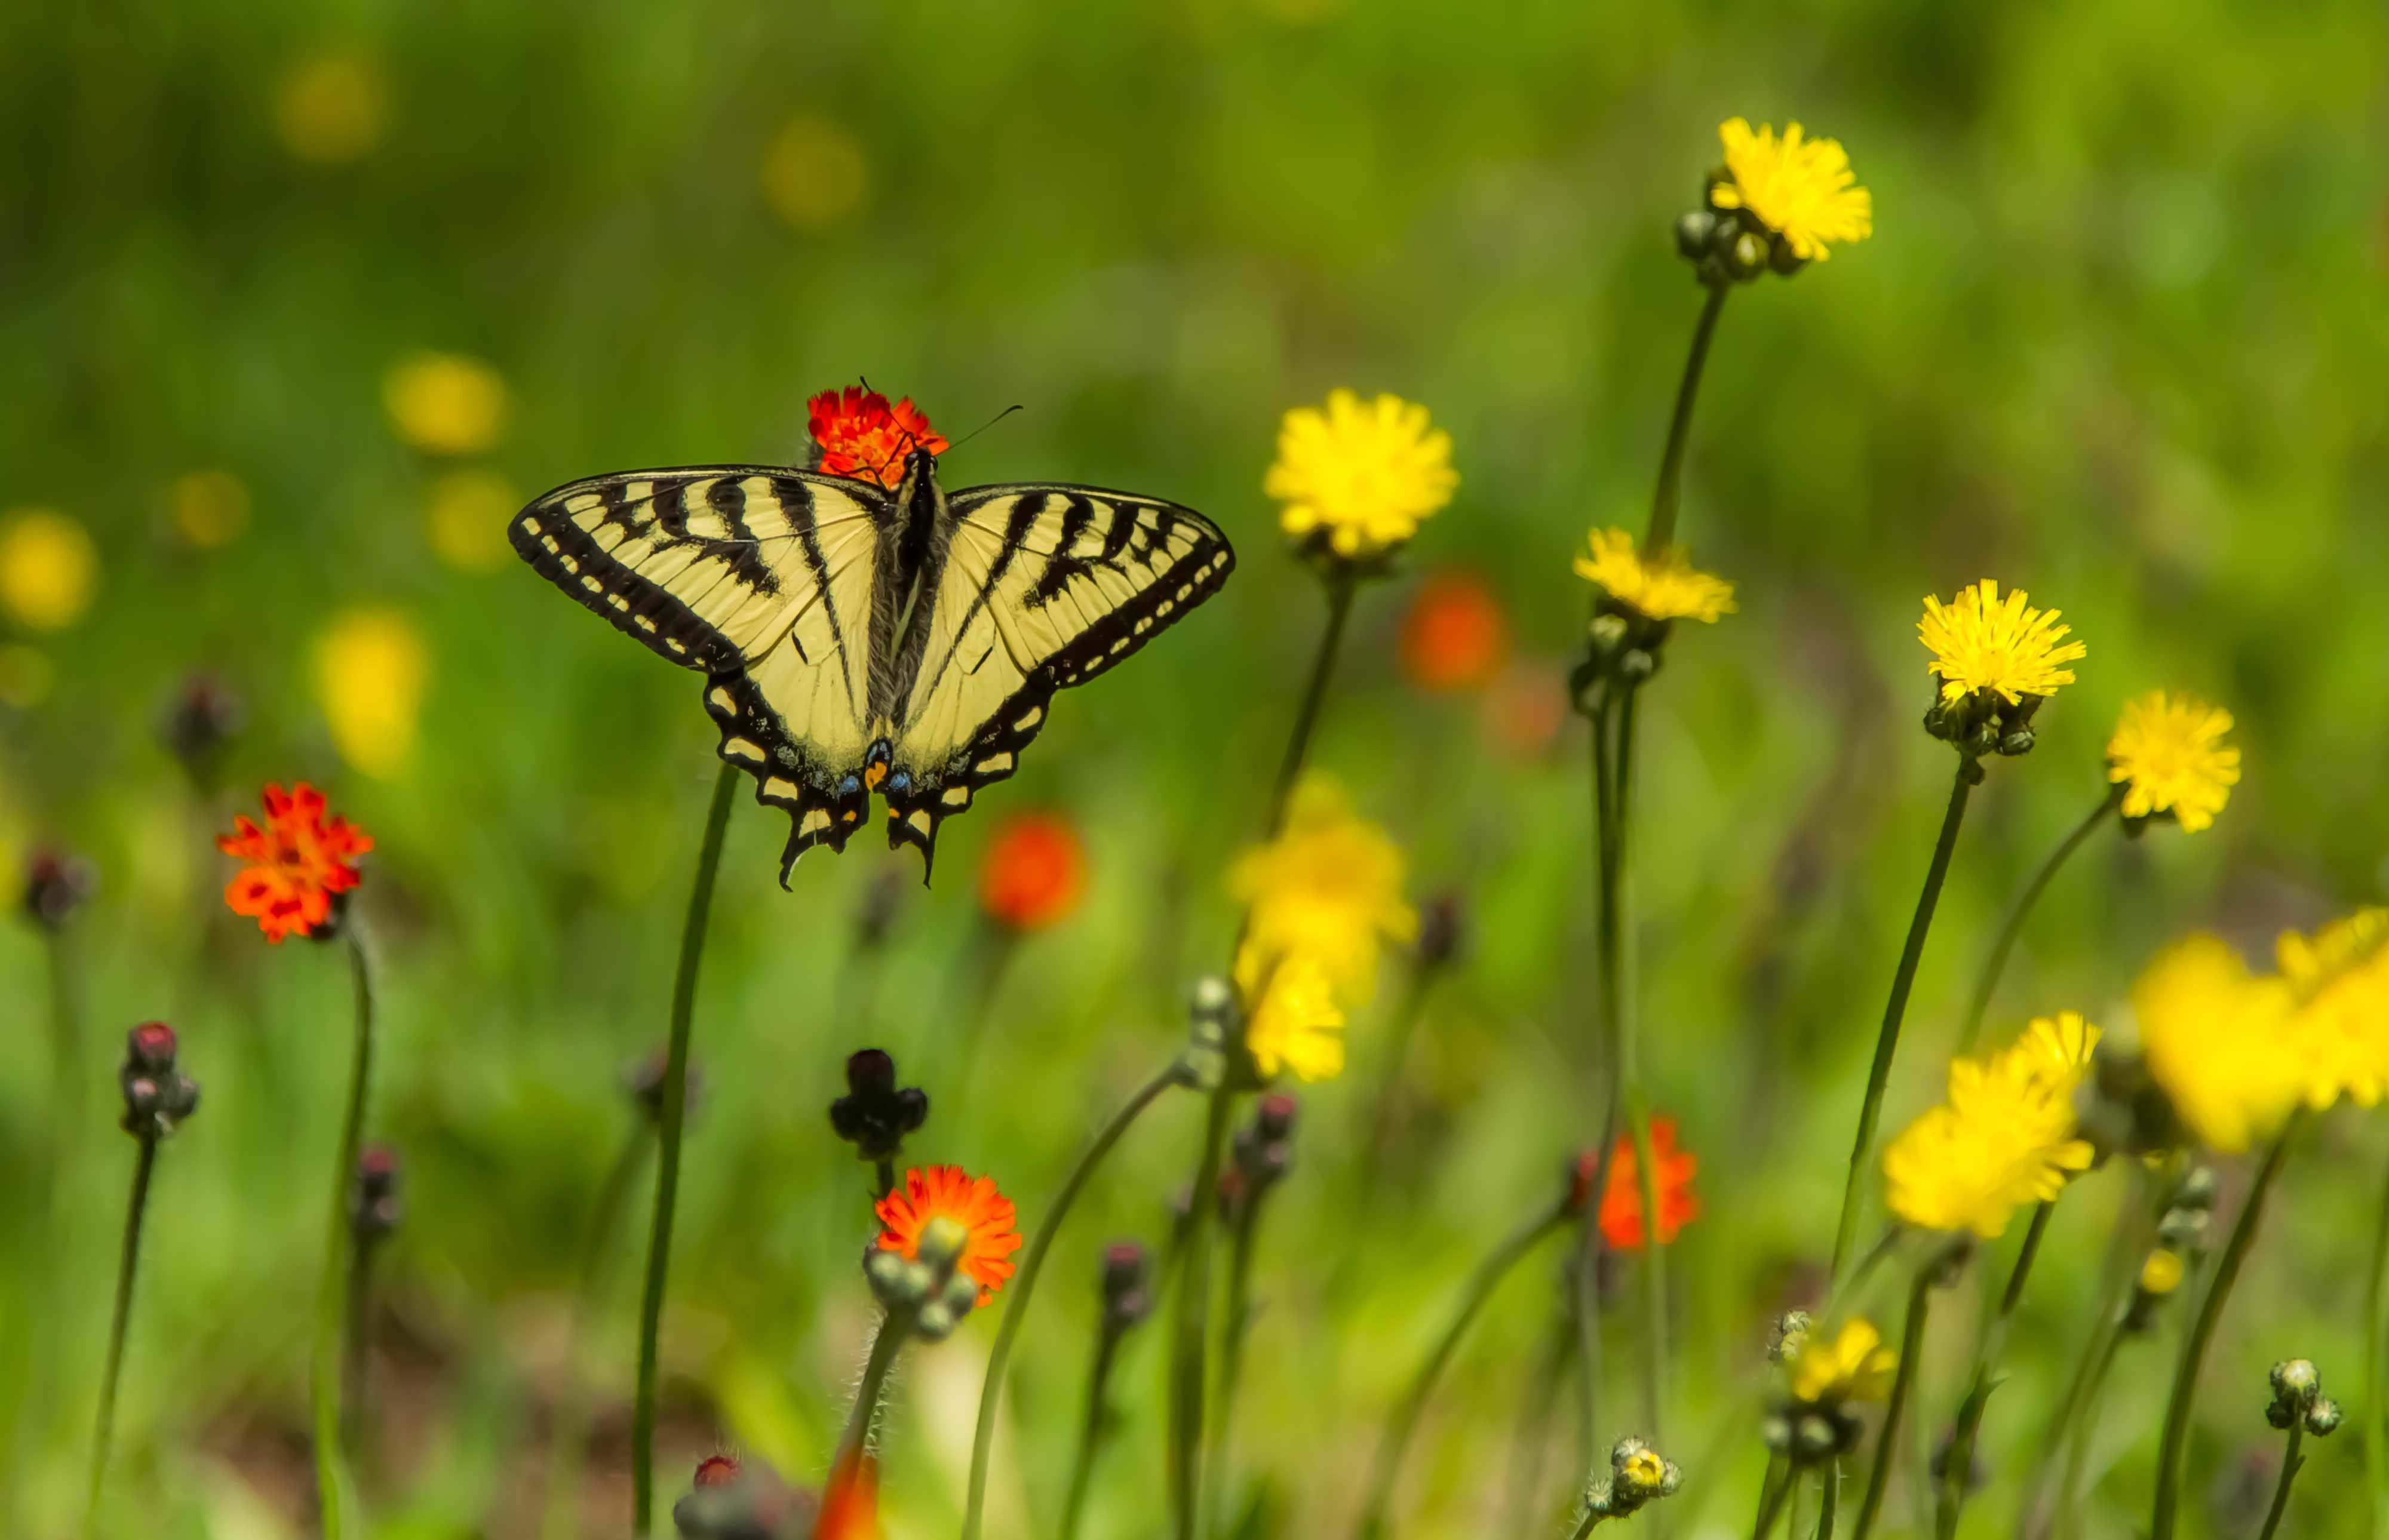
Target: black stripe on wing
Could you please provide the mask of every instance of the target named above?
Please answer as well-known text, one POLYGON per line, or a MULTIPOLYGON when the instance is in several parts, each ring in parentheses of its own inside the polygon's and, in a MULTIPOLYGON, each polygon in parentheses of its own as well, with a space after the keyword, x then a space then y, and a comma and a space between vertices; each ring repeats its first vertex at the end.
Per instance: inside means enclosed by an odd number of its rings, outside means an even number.
POLYGON ((705 693, 705 706, 721 732, 720 757, 754 776, 758 803, 785 809, 791 817, 791 833, 781 861, 780 881, 785 890, 791 869, 808 850, 822 845, 837 853, 868 815, 868 795, 862 783, 859 767, 834 767, 817 761, 805 745, 787 735, 780 718, 742 668, 713 676, 705 693))

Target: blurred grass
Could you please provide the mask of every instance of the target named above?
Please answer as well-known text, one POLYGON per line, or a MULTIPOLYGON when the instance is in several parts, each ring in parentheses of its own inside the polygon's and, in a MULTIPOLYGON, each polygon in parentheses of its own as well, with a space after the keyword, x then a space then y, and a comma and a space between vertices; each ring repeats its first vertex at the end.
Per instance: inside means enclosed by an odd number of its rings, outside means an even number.
MULTIPOLYGON (((933 892, 908 894, 877 1013, 839 1019, 834 986, 871 875, 898 859, 860 846, 773 884, 778 816, 742 807, 697 1030, 708 1095, 692 1147, 673 1293, 675 1363, 720 1400, 722 1434, 813 1474, 863 1327, 862 1175, 824 1135, 843 1053, 883 1041, 944 1105, 921 1153, 993 1169, 1033 1215, 1095 1116, 1169 1050, 1191 973, 1219 956, 1221 853, 1246 836, 1318 620, 1257 491, 1279 412, 1342 383, 1424 401, 1455 437, 1459 502, 1426 528, 1412 571, 1462 565, 1502 595, 1518 648, 1533 660, 1576 646, 1584 597, 1565 558, 1589 523, 1638 524, 1696 296, 1668 248, 1726 118, 1799 119, 1849 146, 1878 237, 1729 307, 1695 428, 1684 528, 1703 564, 1740 581, 1744 610, 1676 648, 1653 701, 1639 894, 1656 1097, 1702 1156, 1706 1215, 1673 1257, 1686 1330, 1671 1454, 1755 1353, 1788 1279, 1814 1265, 1881 992, 1944 789, 1923 706, 1916 598, 1981 575, 2061 605, 2092 653, 1970 824, 1916 1004, 1890 1114, 1931 1095, 1963 986, 2007 896, 2096 794, 2103 734, 2126 695, 2160 683, 2231 706, 2248 780, 2211 834, 2097 843, 2051 894, 2019 953, 1993 1029, 2048 1008, 2119 1014, 2122 989, 2157 944, 2195 923, 2262 947, 2284 924, 2378 895, 2389 207, 2378 6, 1528 6, 1491 16, 1419 0, 809 8, 692 4, 19 6, 0 17, 0 504, 57 507, 83 521, 101 555, 98 593, 72 630, 9 634, 51 677, 0 712, 0 847, 63 841, 103 876, 75 935, 94 1063, 133 1021, 168 1014, 210 1100, 165 1158, 128 1371, 118 1533, 276 1533, 227 1462, 255 1477, 260 1438, 296 1426, 324 1151, 347 1019, 338 958, 298 944, 269 952, 215 916, 206 838, 263 779, 326 783, 379 843, 365 899, 391 942, 388 1048, 375 1131, 411 1161, 410 1226, 388 1257, 398 1313, 430 1345, 426 1431, 378 1505, 393 1535, 467 1535, 537 1503, 540 1407, 581 1224, 627 1116, 615 1089, 658 1032, 711 740, 692 681, 656 663, 512 567, 461 573, 427 536, 426 503, 447 467, 406 449, 382 405, 386 371, 421 349, 486 359, 514 402, 511 432, 466 462, 526 492, 600 468, 794 456, 811 390, 867 374, 959 436, 1014 401, 1029 408, 956 452, 956 482, 1062 476, 1145 489, 1205 508, 1241 542, 1234 581, 1205 613, 1112 681, 1067 700, 1019 777, 948 832, 933 892), (1067 808, 1089 833, 1095 884, 1084 913, 1023 949, 965 1094, 939 1075, 986 827, 1006 808, 1067 808), (344 770, 314 686, 314 641, 351 605, 396 606, 429 644, 420 741, 402 773, 344 770), (366 154, 321 165, 294 156, 276 124, 292 72, 328 57, 380 84, 385 118, 366 154), (190 668, 219 671, 250 717, 215 798, 196 798, 155 741, 160 705, 190 668), (195 550, 166 513, 178 477, 220 467, 253 502, 245 531, 195 550)), ((1460 885, 1479 916, 1465 977, 1442 995, 1415 1062, 1436 1114, 1399 1201, 1352 1221, 1347 1137, 1373 1083, 1372 1019, 1356 1024, 1355 1075, 1309 1099, 1302 1174, 1271 1215, 1247 1450, 1271 1454, 1289 1534, 1334 1531, 1383 1410, 1461 1278, 1589 1129, 1589 846, 1579 732, 1550 757, 1489 740, 1471 701, 1425 698, 1394 667, 1393 627, 1412 579, 1371 592, 1317 753, 1412 850, 1420 890, 1460 885)), ((105 1132, 104 1091, 72 1110, 65 1232, 7 1225, 1 1301, 19 1343, 7 1528, 58 1534, 73 1513, 127 1151, 105 1132)), ((2291 1351, 2321 1361, 2332 1390, 2357 1388, 2360 1273, 2380 1137, 2344 1113, 2301 1161, 2210 1369, 2194 1495, 2270 1445, 2258 1418, 2262 1368, 2291 1351)), ((1068 1453, 1095 1255, 1112 1232, 1156 1234, 1191 1159, 1192 1101, 1166 1108, 1125 1147, 1067 1237, 1026 1354, 999 1479, 1051 1514, 1068 1453)), ((1548 1286, 1532 1267, 1502 1297, 1432 1413, 1412 1488, 1420 1539, 1484 1532, 1548 1286)), ((2063 1208, 1995 1400, 1986 1451, 2019 1470, 2086 1330, 2111 1173, 2063 1208)), ((900 1534, 944 1528, 987 1326, 922 1359, 899 1415, 888 1492, 900 1534)), ((8 1188, 32 1191, 54 1143, 40 942, 1 935, 0 1152, 8 1188)), ((2099 1533, 2123 1533, 2144 1500, 2169 1347, 2146 1343, 2118 1374, 2099 1533)), ((1097 1533, 1151 1533, 1159 1355, 1131 1349, 1121 1392, 1131 1418, 1099 1482, 1097 1533)), ((2299 1515, 2358 1533, 2355 1433, 2314 1451, 2299 1515)), ((607 1398, 624 1390, 626 1311, 572 1368, 607 1398)), ((1928 1417, 1937 1422, 1963 1368, 1966 1312, 1944 1310, 1928 1417)), ((1746 1443, 1706 1515, 1734 1521, 1757 1478, 1746 1443)))

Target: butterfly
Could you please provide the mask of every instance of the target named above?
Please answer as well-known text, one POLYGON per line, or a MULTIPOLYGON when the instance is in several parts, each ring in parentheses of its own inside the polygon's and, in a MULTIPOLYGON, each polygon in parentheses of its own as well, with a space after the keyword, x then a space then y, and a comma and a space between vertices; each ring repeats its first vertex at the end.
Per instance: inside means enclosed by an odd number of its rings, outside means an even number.
POLYGON ((1158 498, 1057 482, 989 485, 947 493, 937 479, 938 438, 905 432, 901 478, 762 465, 713 465, 622 472, 569 482, 533 500, 510 524, 512 545, 543 576, 663 657, 706 675, 705 706, 721 732, 720 757, 755 777, 758 802, 785 808, 792 819, 780 880, 816 845, 838 851, 866 819, 873 793, 886 804, 889 846, 917 846, 927 879, 939 824, 970 806, 978 789, 1014 774, 1020 754, 1045 723, 1052 696, 1120 663, 1221 588, 1235 562, 1226 536, 1201 514, 1158 498))

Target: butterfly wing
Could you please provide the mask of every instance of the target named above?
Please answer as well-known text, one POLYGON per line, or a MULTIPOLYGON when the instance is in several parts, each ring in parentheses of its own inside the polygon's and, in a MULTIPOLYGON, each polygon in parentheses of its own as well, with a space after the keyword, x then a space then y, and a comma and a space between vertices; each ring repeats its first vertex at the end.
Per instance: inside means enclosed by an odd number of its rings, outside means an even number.
POLYGON ((758 801, 788 810, 793 826, 781 873, 814 844, 839 849, 868 811, 861 773, 869 742, 874 592, 897 515, 890 500, 871 483, 779 467, 706 466, 620 473, 567 483, 534 501, 515 518, 509 533, 517 551, 543 576, 660 655, 709 676, 705 702, 722 734, 720 756, 756 777, 758 801))
POLYGON ((1014 774, 1019 754, 1041 728, 1054 693, 1087 681, 1128 657, 1217 591, 1233 567, 1233 554, 1224 535, 1201 514, 1162 500, 1080 486, 1038 484, 985 486, 953 494, 932 550, 923 594, 895 663, 898 692, 890 772, 879 789, 888 808, 890 843, 913 843, 929 861, 941 820, 968 808, 977 789, 1014 774))

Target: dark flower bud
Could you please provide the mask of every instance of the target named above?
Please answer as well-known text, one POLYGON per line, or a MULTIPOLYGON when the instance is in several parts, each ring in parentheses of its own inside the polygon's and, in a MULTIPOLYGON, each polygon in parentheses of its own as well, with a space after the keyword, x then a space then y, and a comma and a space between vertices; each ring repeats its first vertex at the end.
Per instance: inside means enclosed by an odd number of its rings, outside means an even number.
POLYGON ((153 1075, 170 1070, 173 1067, 178 1046, 176 1035, 167 1024, 153 1021, 137 1025, 128 1034, 127 1063, 145 1073, 153 1075))
POLYGON ((118 1075, 125 1112, 121 1126, 137 1139, 154 1140, 168 1138, 198 1107, 201 1094, 198 1081, 175 1068, 178 1047, 175 1032, 163 1023, 152 1022, 136 1026, 128 1034, 126 1055, 118 1075))
POLYGON ((2171 1249, 2188 1252, 2203 1250, 2211 1224, 2211 1213, 2205 1209, 2175 1208, 2167 1211, 2160 1220, 2159 1238, 2171 1249))
POLYGON ((1415 956, 1423 969, 1439 969, 1450 964, 1464 948, 1469 938, 1467 908, 1464 898, 1458 892, 1447 891, 1432 897, 1422 907, 1415 956))
POLYGON ((1838 1412, 1820 1408, 1804 1412, 1795 1421, 1791 1449, 1792 1457, 1802 1463, 1815 1463, 1828 1459, 1846 1449, 1854 1441, 1855 1419, 1838 1412))
POLYGON ((1778 235, 1770 241, 1769 264, 1771 270, 1779 275, 1789 276, 1796 273, 1807 264, 1808 260, 1798 255, 1788 240, 1778 235))
POLYGON ((2343 1413, 2339 1403, 2329 1397, 2319 1397, 2308 1410, 2306 1417, 2306 1429, 2311 1434, 2318 1437, 2327 1437, 2337 1430, 2343 1419, 2343 1413))
POLYGON ((96 886, 96 876, 88 862, 68 852, 57 849, 37 850, 27 865, 21 905, 28 919, 54 934, 64 927, 75 911, 88 899, 96 886))
POLYGON ((351 1230, 360 1245, 368 1245, 386 1237, 396 1229, 403 1217, 403 1200, 400 1191, 401 1162, 398 1152, 387 1144, 373 1144, 360 1152, 351 1196, 351 1230))
POLYGON ((1740 230, 1735 234, 1723 253, 1721 264, 1728 276, 1737 281, 1746 281, 1764 271, 1769 260, 1769 243, 1748 230, 1740 230))
POLYGON ((2301 1419, 2301 1409, 2286 1400, 2276 1399, 2268 1406, 2266 1413, 2267 1421, 2273 1428, 2285 1431, 2301 1419))
POLYGON ((1294 1096, 1281 1092, 1263 1095, 1257 1103, 1254 1127, 1260 1139, 1270 1141, 1282 1141, 1291 1137, 1298 1112, 1298 1102, 1294 1096))
POLYGON ((2033 731, 2027 728, 2009 732, 1999 740, 1998 753, 2006 757, 2017 757, 2027 753, 2035 746, 2036 736, 2033 731))
POLYGON ((672 1520, 683 1540, 786 1540, 811 1534, 818 1504, 812 1494, 790 1487, 764 1462, 718 1454, 698 1463, 690 1492, 674 1503, 672 1520))
POLYGON ((1760 1426, 1761 1442, 1772 1454, 1786 1454, 1792 1446, 1795 1433, 1795 1423, 1791 1417, 1781 1411, 1774 1411, 1767 1414, 1762 1419, 1760 1426))
POLYGON ((211 674, 202 672, 191 674, 166 705, 158 723, 161 743, 195 780, 204 784, 211 781, 224 749, 238 735, 246 722, 246 707, 240 697, 211 674))
POLYGON ((1648 647, 1629 647, 1619 655, 1616 667, 1619 679, 1629 682, 1638 683, 1646 681, 1655 673, 1658 664, 1656 653, 1648 647))
POLYGON ((1698 262, 1706 257, 1718 223, 1718 214, 1706 209, 1698 209, 1680 215, 1674 226, 1676 242, 1680 255, 1689 261, 1698 262))
POLYGON ((878 1049, 866 1049, 850 1055, 846 1070, 849 1093, 833 1101, 828 1111, 832 1126, 839 1138, 854 1145, 859 1158, 870 1162, 891 1161, 901 1153, 904 1139, 923 1126, 930 1107, 926 1092, 917 1088, 897 1088, 897 1069, 892 1057, 878 1049))
POLYGON ((1224 1212, 1232 1220, 1245 1215, 1285 1176, 1292 1163, 1291 1139, 1299 1109, 1296 1098, 1284 1093, 1271 1093, 1258 1099, 1252 1122, 1234 1135, 1231 1166, 1221 1174, 1221 1197, 1224 1212))
POLYGON ((2217 1193, 2217 1179, 2212 1167, 2198 1165, 2185 1174, 2172 1196, 2171 1204, 2176 1207, 2202 1210, 2211 1210, 2217 1193))
POLYGON ((1149 1289, 1150 1257, 1145 1248, 1137 1242, 1123 1241, 1107 1245, 1103 1255, 1101 1277, 1104 1330, 1114 1332, 1123 1331, 1142 1322, 1151 1311, 1149 1289))

